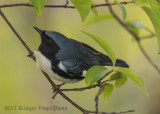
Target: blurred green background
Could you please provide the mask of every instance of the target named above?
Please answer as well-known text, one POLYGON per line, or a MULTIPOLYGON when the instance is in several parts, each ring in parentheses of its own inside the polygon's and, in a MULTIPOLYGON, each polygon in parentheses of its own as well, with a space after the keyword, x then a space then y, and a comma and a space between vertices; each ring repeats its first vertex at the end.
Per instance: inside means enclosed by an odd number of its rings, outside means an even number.
MULTIPOLYGON (((122 111, 132 109, 137 110, 132 114, 160 114, 160 104, 159 100, 160 94, 160 82, 160 75, 148 62, 142 54, 136 44, 131 35, 126 32, 115 20, 105 20, 86 27, 84 27, 79 14, 75 9, 55 8, 45 8, 43 14, 40 16, 37 15, 34 8, 22 7, 16 7, 12 8, 6 8, 2 9, 17 31, 31 48, 32 50, 36 50, 40 43, 40 36, 33 28, 33 26, 46 30, 54 30, 64 34, 66 36, 88 44, 98 50, 104 53, 104 50, 90 38, 82 33, 81 29, 102 37, 109 42, 115 53, 117 58, 120 58, 124 60, 129 64, 131 69, 138 74, 143 77, 148 92, 150 96, 148 98, 136 84, 129 80, 127 82, 123 87, 118 89, 116 88, 107 103, 103 103, 103 95, 100 96, 99 111, 122 111)), ((36 66, 33 60, 27 57, 27 52, 23 46, 2 18, 0 17, 0 83, 0 114, 68 114, 72 113, 80 114, 82 113, 64 99, 58 95, 55 100, 51 99, 53 95, 51 86, 41 72, 36 66), (33 111, 17 110, 16 111, 10 110, 5 110, 5 106, 12 106, 35 107, 40 105, 46 107, 54 106, 67 107, 67 110, 55 111, 47 111, 37 110, 33 111)), ((94 89, 92 90, 87 90, 83 92, 65 92, 69 97, 81 106, 89 110, 94 110, 95 101, 93 100, 98 89, 94 89)), ((125 6, 127 13, 127 20, 143 22, 143 24, 153 31, 153 27, 149 19, 142 9, 133 4, 125 6)), ((160 67, 160 57, 157 53, 157 38, 148 39, 141 41, 147 52, 155 63, 160 67)), ((24 0, 1 0, 0 5, 14 3, 27 3, 30 1, 24 0)), ((70 88, 86 86, 83 80, 81 82, 73 84, 67 84, 62 88, 70 88)), ((48 0, 47 4, 64 4, 66 0, 48 0)), ((101 7, 97 8, 100 14, 109 13, 107 7, 101 7)), ((119 16, 122 17, 120 9, 114 5, 114 9, 119 16)), ((147 35, 146 31, 142 30, 140 35, 147 35)), ((103 3, 103 0, 95 0, 95 3, 103 3)), ((87 19, 95 15, 91 12, 87 19)), ((55 79, 54 82, 59 83, 55 79)))

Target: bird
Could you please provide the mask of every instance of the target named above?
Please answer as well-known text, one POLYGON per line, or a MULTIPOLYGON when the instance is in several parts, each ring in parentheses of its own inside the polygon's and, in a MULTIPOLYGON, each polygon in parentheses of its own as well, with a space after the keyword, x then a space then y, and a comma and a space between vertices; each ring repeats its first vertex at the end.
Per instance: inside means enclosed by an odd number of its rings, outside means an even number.
MULTIPOLYGON (((64 35, 58 32, 54 31, 42 30, 36 27, 33 28, 40 34, 41 38, 41 43, 38 49, 32 53, 36 61, 36 65, 44 72, 54 79, 64 83, 72 83, 80 81, 84 79, 87 72, 91 67, 96 66, 112 66, 113 64, 110 58, 106 55, 98 51, 90 46, 86 44, 67 37, 64 35)), ((120 59, 116 59, 116 61, 115 66, 120 67, 124 67, 128 68, 129 66, 126 62, 120 59)))

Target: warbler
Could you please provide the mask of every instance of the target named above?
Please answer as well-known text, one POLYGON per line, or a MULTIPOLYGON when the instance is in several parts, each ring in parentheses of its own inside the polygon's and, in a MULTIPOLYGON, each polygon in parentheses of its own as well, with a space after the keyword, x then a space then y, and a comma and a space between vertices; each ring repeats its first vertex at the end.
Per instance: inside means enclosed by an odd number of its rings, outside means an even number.
MULTIPOLYGON (((41 43, 38 49, 38 50, 33 52, 33 56, 35 57, 37 66, 44 72, 55 79, 62 82, 67 83, 77 82, 83 79, 84 79, 85 76, 89 68, 93 67, 94 66, 112 66, 113 64, 110 58, 106 55, 98 51, 86 44, 72 39, 68 38, 62 34, 55 31, 40 30, 39 28, 35 27, 33 28, 40 34, 41 38, 41 43)), ((129 67, 127 63, 123 60, 117 59, 116 62, 115 66, 122 67, 129 67)))

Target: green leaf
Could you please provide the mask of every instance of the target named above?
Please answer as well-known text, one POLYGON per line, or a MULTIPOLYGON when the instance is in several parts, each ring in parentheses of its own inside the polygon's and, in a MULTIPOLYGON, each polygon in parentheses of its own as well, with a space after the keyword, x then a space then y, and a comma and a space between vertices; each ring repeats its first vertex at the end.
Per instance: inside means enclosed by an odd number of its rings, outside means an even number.
POLYGON ((143 6, 148 6, 148 1, 146 0, 136 0, 135 2, 137 5, 142 7, 143 6))
POLYGON ((147 4, 147 0, 136 0, 135 2, 139 4, 147 4))
POLYGON ((108 14, 101 14, 97 16, 93 16, 85 21, 84 24, 86 26, 88 26, 94 23, 104 20, 110 19, 114 19, 114 17, 112 15, 108 14))
POLYGON ((30 1, 36 10, 39 15, 42 13, 44 6, 46 2, 46 0, 30 0, 30 1))
POLYGON ((115 87, 119 88, 120 87, 123 86, 127 80, 127 77, 122 74, 122 73, 118 72, 112 75, 110 79, 116 79, 115 81, 115 87), (116 79, 117 78, 117 79, 116 79))
POLYGON ((148 95, 148 93, 147 93, 145 88, 143 79, 137 75, 131 70, 127 68, 121 68, 117 71, 120 72, 125 76, 128 77, 134 81, 136 83, 142 88, 146 95, 148 95))
POLYGON ((110 97, 112 92, 113 92, 114 86, 111 84, 107 85, 106 85, 103 92, 104 102, 107 102, 109 98, 110 97))
POLYGON ((156 2, 158 1, 152 0, 148 0, 148 2, 151 8, 159 18, 160 20, 160 7, 158 3, 156 2))
POLYGON ((121 3, 116 0, 115 0, 115 4, 117 4, 120 8, 122 12, 123 21, 125 22, 126 16, 127 14, 125 8, 121 3))
POLYGON ((105 68, 106 67, 100 66, 94 66, 90 68, 87 72, 86 76, 85 77, 85 81, 88 86, 90 86, 94 84, 96 82, 101 78, 106 75, 106 74, 110 71, 105 68))
POLYGON ((160 19, 158 15, 156 14, 159 12, 156 12, 147 7, 142 7, 143 9, 149 17, 154 27, 158 40, 158 52, 160 55, 160 19))
POLYGON ((113 63, 113 67, 114 65, 115 67, 116 59, 115 55, 112 49, 108 43, 103 39, 100 37, 86 32, 82 31, 83 33, 89 36, 97 42, 108 54, 108 55, 111 59, 113 63))
POLYGON ((82 21, 84 22, 89 13, 91 9, 92 0, 71 0, 71 1, 76 8, 80 14, 82 21))
MULTIPOLYGON (((98 12, 96 7, 92 7, 94 8, 91 8, 92 12, 97 16, 98 16, 98 12)), ((92 2, 92 6, 94 4, 93 0, 92 2)))

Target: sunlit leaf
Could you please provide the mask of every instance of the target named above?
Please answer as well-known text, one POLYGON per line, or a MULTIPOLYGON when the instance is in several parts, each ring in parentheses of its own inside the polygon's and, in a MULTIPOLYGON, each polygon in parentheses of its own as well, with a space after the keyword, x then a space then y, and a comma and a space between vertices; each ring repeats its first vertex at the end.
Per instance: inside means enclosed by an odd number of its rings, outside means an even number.
POLYGON ((148 0, 148 2, 151 7, 151 8, 159 18, 160 20, 160 7, 158 3, 156 2, 158 1, 152 0, 148 0))
MULTIPOLYGON (((96 7, 92 7, 94 8, 91 8, 92 12, 97 16, 98 16, 98 12, 96 7)), ((92 5, 94 5, 94 2, 92 0, 92 5)))
POLYGON ((46 0, 30 0, 30 1, 36 10, 39 15, 42 13, 44 6, 46 2, 46 0))
POLYGON ((112 49, 108 43, 103 39, 100 37, 86 32, 82 31, 84 33, 89 36, 93 39, 106 51, 108 55, 111 59, 113 63, 113 67, 115 65, 116 59, 115 55, 112 49))
POLYGON ((88 26, 95 23, 103 20, 114 19, 112 15, 108 14, 100 14, 97 16, 93 16, 85 21, 84 24, 86 26, 88 26))
POLYGON ((114 86, 111 84, 107 85, 106 84, 104 91, 103 92, 104 102, 107 102, 109 98, 110 97, 112 92, 113 92, 114 86))
POLYGON ((154 27, 158 40, 158 52, 160 55, 160 19, 158 15, 156 14, 159 12, 156 12, 147 7, 142 7, 143 9, 149 17, 154 27))
POLYGON ((113 74, 110 79, 115 79, 115 87, 119 88, 120 87, 124 85, 127 80, 127 77, 121 73, 120 72, 116 72, 118 73, 113 74))
POLYGON ((122 4, 116 0, 115 0, 115 4, 117 4, 120 8, 122 12, 123 21, 125 22, 126 16, 127 14, 124 6, 122 5, 124 4, 122 4))
POLYGON ((140 6, 148 5, 148 0, 137 0, 134 2, 140 6))
POLYGON ((147 0, 136 0, 136 2, 140 3, 144 3, 147 4, 147 0))
POLYGON ((71 1, 78 11, 80 15, 83 22, 84 22, 89 13, 91 9, 92 0, 71 0, 71 1))
POLYGON ((148 95, 148 93, 147 93, 145 88, 143 79, 137 75, 131 70, 127 68, 121 68, 117 71, 120 72, 125 76, 128 77, 136 83, 142 88, 146 95, 148 95))
POLYGON ((106 75, 109 71, 109 70, 102 66, 94 66, 90 68, 87 72, 86 76, 85 77, 85 81, 88 86, 90 86, 94 84, 96 82, 101 78, 106 75))

